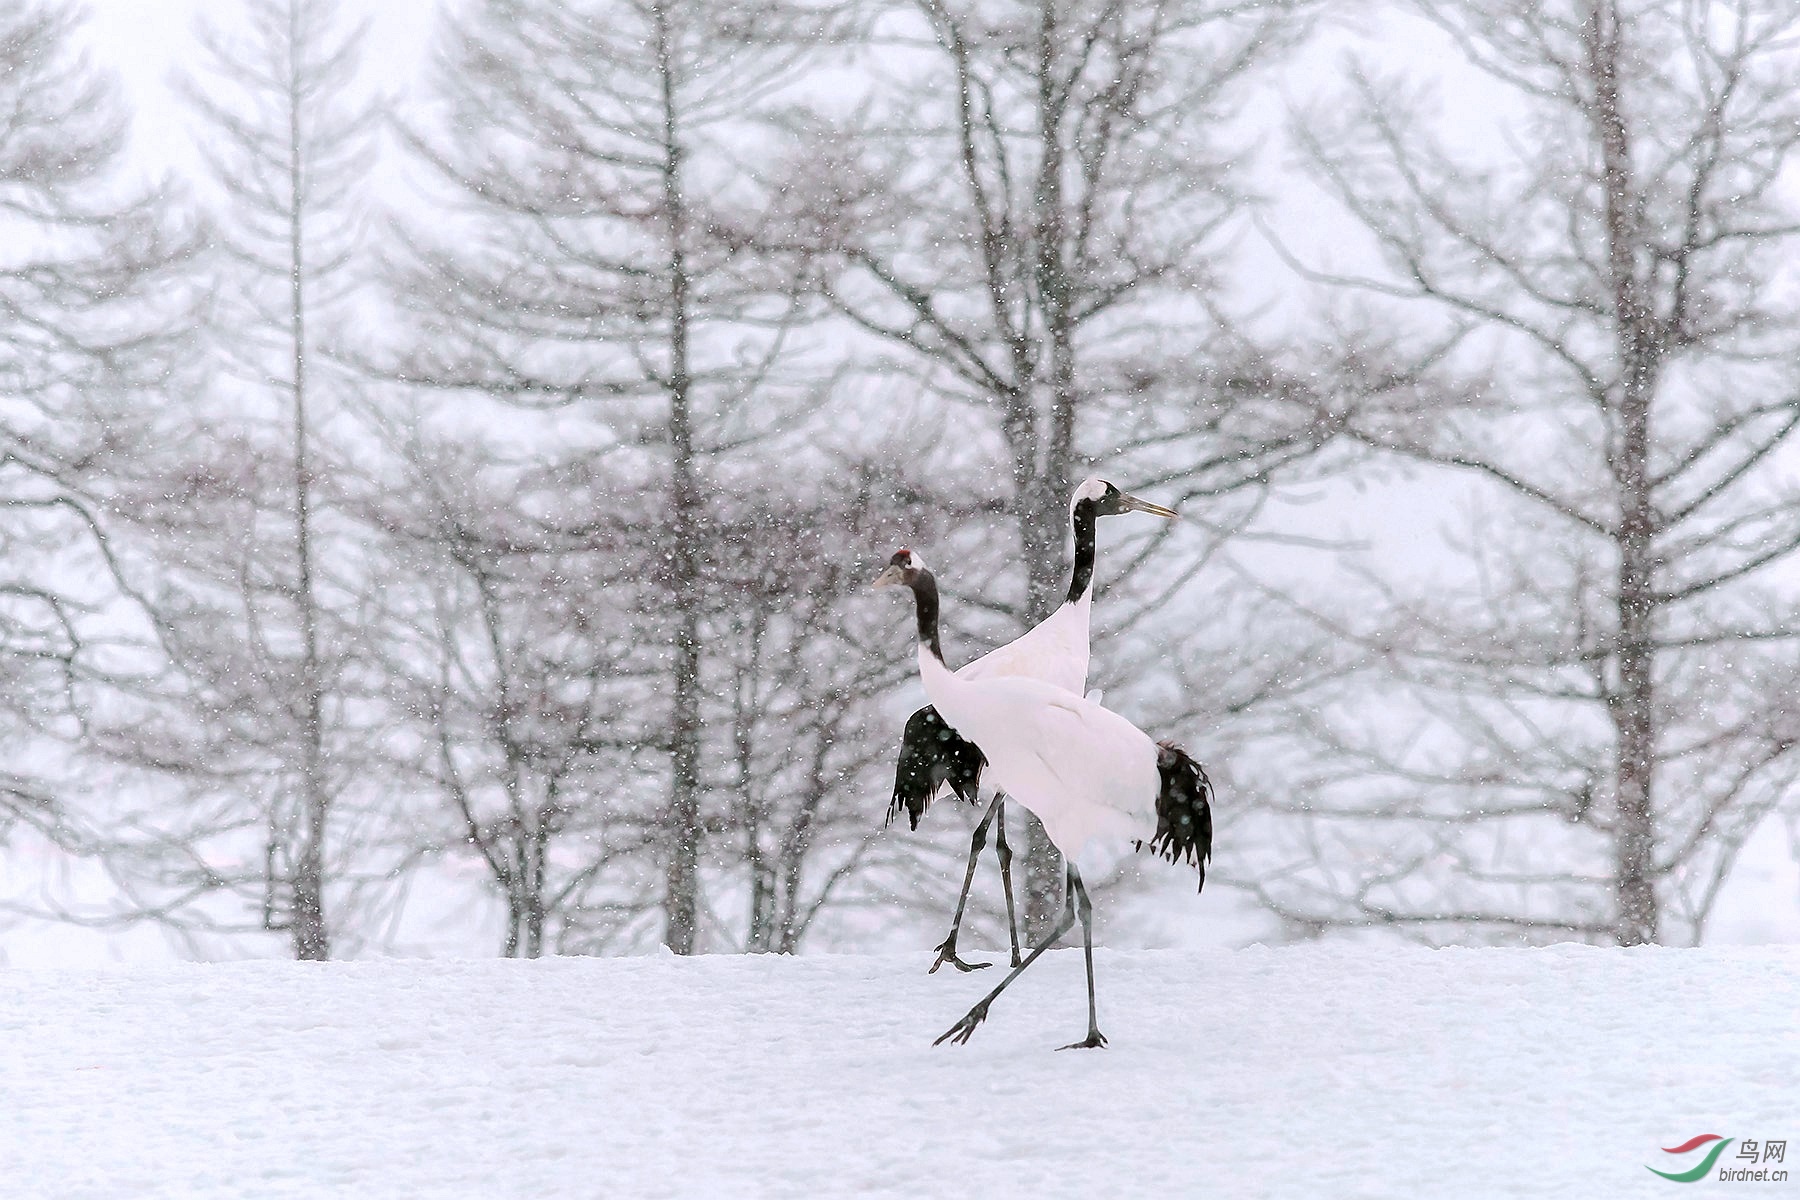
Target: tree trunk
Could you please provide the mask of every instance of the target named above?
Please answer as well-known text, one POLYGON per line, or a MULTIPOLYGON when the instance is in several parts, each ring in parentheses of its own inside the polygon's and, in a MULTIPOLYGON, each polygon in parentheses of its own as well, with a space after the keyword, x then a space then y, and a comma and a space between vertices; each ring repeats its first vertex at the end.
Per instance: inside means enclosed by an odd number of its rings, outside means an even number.
POLYGON ((295 597, 301 628, 301 844, 294 866, 290 928, 294 956, 302 960, 327 960, 330 956, 323 892, 329 792, 324 777, 322 673, 319 650, 319 616, 314 583, 310 525, 311 497, 309 473, 305 318, 302 133, 300 122, 301 89, 298 58, 301 41, 298 3, 289 4, 290 263, 290 313, 292 332, 293 435, 296 578, 295 597))
POLYGON ((502 949, 502 957, 510 959, 521 956, 524 939, 524 900, 516 884, 507 890, 507 926, 502 949))
POLYGON ((1648 349, 1638 346, 1639 361, 1628 374, 1622 405, 1622 431, 1617 472, 1624 504, 1618 540, 1618 678, 1609 708, 1616 736, 1616 808, 1613 831, 1615 860, 1616 936, 1619 945, 1653 944, 1658 938, 1659 915, 1653 862, 1655 817, 1653 787, 1656 758, 1656 722, 1654 704, 1654 519, 1649 485, 1650 405, 1652 385, 1644 376, 1648 349))
POLYGON ((546 911, 545 897, 547 854, 549 836, 544 814, 540 813, 538 820, 530 835, 530 868, 526 875, 525 916, 525 956, 534 959, 542 957, 544 950, 546 911))
POLYGON ((1638 210, 1628 130, 1619 92, 1621 19, 1611 0, 1594 0, 1586 30, 1594 90, 1593 115, 1602 155, 1605 216, 1622 382, 1617 407, 1618 429, 1613 468, 1622 502, 1618 530, 1617 651, 1618 677, 1609 707, 1616 738, 1616 809, 1614 820, 1615 939, 1622 945, 1648 944, 1657 940, 1659 916, 1654 874, 1654 780, 1656 731, 1654 701, 1654 540, 1657 533, 1650 471, 1651 415, 1659 364, 1656 331, 1637 264, 1638 210))
MULTIPOLYGON (((1028 588, 1026 622, 1029 629, 1056 610, 1064 595, 1067 584, 1063 552, 1065 500, 1057 498, 1068 491, 1066 480, 1053 480, 1041 468, 1022 490, 1019 514, 1022 550, 1027 567, 1028 588)), ((1019 812, 1025 819, 1027 833, 1023 875, 1025 934, 1033 945, 1053 931, 1061 915, 1064 874, 1061 854, 1047 836, 1040 821, 1020 805, 1011 805, 1008 812, 1019 812)))
POLYGON ((665 943, 676 954, 694 954, 697 944, 700 831, 700 708, 701 694, 698 565, 695 557, 700 511, 690 404, 689 323, 690 283, 685 252, 687 228, 674 74, 667 10, 659 5, 654 9, 663 110, 663 200, 670 257, 669 374, 666 382, 669 405, 672 531, 670 589, 675 617, 669 738, 671 761, 670 800, 666 816, 665 943))
MULTIPOLYGON (((1033 626, 1054 612, 1065 596, 1066 576, 1064 553, 1067 505, 1073 470, 1073 430, 1079 398, 1075 384, 1075 348, 1066 247, 1063 178, 1065 164, 1061 131, 1066 119, 1070 90, 1057 84, 1059 31, 1054 3, 1041 5, 1036 65, 1039 161, 1034 190, 1033 278, 1043 325, 1048 374, 1044 382, 1049 408, 1037 430, 1040 450, 1033 455, 1033 471, 1023 497, 1021 540, 1028 568, 1027 625, 1033 626)), ((1062 857, 1035 817, 1028 815, 1024 868, 1026 934, 1033 944, 1049 934, 1061 914, 1064 873, 1062 857)))

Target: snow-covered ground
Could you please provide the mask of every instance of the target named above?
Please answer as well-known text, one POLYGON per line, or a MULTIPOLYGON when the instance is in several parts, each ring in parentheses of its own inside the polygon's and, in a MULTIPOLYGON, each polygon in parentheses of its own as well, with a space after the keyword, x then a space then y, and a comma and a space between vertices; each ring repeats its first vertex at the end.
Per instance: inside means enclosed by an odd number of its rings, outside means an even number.
MULTIPOLYGON (((846 1196, 1589 1197, 1682 1195, 1646 1169, 1691 1167, 1705 1152, 1664 1153, 1702 1133, 1734 1139, 1721 1166, 1748 1140, 1787 1140, 1800 1177, 1800 950, 1428 950, 1342 947, 1099 953, 1101 1021, 1110 1049, 1054 1053, 1085 1029, 1079 950, 1051 953, 1007 994, 968 1047, 931 1046, 997 974, 926 976, 927 956, 190 965, 112 971, 0 971, 0 1194, 10 1198, 299 1197, 841 1197, 846 1196)), ((1792 1191, 1794 1184, 1713 1183, 1712 1190, 1792 1191)))

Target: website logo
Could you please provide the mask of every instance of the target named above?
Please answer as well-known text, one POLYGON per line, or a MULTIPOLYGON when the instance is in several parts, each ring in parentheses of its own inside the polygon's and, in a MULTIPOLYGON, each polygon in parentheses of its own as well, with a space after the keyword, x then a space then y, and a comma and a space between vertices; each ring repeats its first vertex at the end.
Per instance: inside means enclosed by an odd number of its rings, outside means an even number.
POLYGON ((1783 1182, 1788 1178, 1786 1170, 1745 1164, 1784 1163, 1787 1143, 1785 1139, 1734 1139, 1711 1133, 1698 1135, 1676 1146, 1661 1148, 1665 1154, 1685 1156, 1705 1147, 1705 1152, 1699 1159, 1672 1171, 1646 1167, 1655 1174, 1672 1182, 1691 1183, 1709 1177, 1728 1147, 1737 1141, 1738 1151, 1725 1165, 1718 1168, 1717 1180, 1732 1182, 1783 1182))

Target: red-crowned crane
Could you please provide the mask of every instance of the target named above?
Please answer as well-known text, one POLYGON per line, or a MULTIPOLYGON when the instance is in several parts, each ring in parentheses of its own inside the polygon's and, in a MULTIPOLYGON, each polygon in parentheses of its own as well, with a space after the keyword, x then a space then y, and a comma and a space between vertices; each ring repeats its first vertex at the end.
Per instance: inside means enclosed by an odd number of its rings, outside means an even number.
MULTIPOLYGON (((1074 541, 1073 571, 1066 599, 1051 615, 1017 639, 965 665, 956 673, 967 679, 1018 677, 1037 679, 1079 696, 1084 692, 1088 670, 1097 520, 1136 511, 1173 520, 1177 512, 1124 493, 1111 483, 1091 476, 1078 486, 1071 497, 1069 517, 1074 541)), ((929 804, 946 786, 971 805, 979 804, 979 785, 985 760, 977 747, 945 723, 932 705, 915 711, 906 724, 887 820, 889 824, 904 810, 913 830, 929 804)), ((949 935, 939 946, 930 973, 948 963, 965 972, 992 964, 963 962, 956 954, 956 945, 976 865, 991 825, 995 828, 995 845, 1006 902, 1012 967, 1021 963, 1011 878, 1011 852, 1006 839, 1003 791, 995 791, 991 804, 973 832, 967 864, 949 935)))
POLYGON ((1089 1023, 1087 1038, 1063 1049, 1101 1047, 1107 1042, 1098 1029, 1092 957, 1091 904, 1074 859, 1091 840, 1108 837, 1127 839, 1174 862, 1186 862, 1197 869, 1202 889, 1212 841, 1211 784, 1202 766, 1177 746, 1153 741, 1132 723, 1098 703, 1036 679, 1020 677, 969 679, 950 671, 943 659, 938 630, 939 597, 935 578, 912 551, 902 549, 874 582, 876 586, 903 585, 913 592, 916 604, 919 671, 927 695, 948 726, 983 750, 994 784, 1034 812, 1066 859, 1065 907, 1058 927, 936 1043, 968 1041, 1002 991, 1079 920, 1082 926, 1087 977, 1089 1023))

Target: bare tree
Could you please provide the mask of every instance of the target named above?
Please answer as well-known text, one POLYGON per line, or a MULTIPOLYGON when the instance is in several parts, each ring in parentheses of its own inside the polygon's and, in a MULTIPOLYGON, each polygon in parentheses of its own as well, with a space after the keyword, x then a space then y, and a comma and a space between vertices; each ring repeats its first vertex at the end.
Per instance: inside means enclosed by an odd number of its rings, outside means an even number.
MULTIPOLYGON (((418 239, 400 287, 420 313, 421 348, 391 365, 389 372, 435 388, 487 394, 523 408, 578 411, 591 421, 573 456, 615 455, 618 488, 652 487, 658 496, 661 606, 640 629, 658 645, 665 713, 651 743, 667 758, 667 795, 659 818, 664 942, 680 954, 696 950, 701 906, 704 563, 708 465, 761 438, 790 411, 771 377, 787 351, 804 276, 746 252, 746 231, 766 203, 743 165, 755 158, 757 105, 790 78, 799 51, 785 33, 794 14, 780 3, 728 6, 633 0, 571 5, 541 0, 486 0, 455 21, 439 86, 449 124, 413 133, 411 144, 453 193, 454 221, 475 237, 418 239)), ((565 534, 605 516, 572 508, 565 534)))
POLYGON ((720 512, 709 532, 708 579, 716 607, 708 624, 716 677, 706 722, 716 746, 718 813, 729 836, 741 839, 740 861, 750 903, 740 946, 751 952, 793 952, 826 909, 877 896, 918 847, 883 834, 881 814, 892 776, 891 714, 896 685, 914 677, 911 647, 897 632, 892 610, 868 594, 873 568, 899 540, 943 533, 971 516, 967 507, 909 485, 892 456, 809 477, 803 484, 772 482, 744 488, 720 512))
POLYGON ((149 392, 181 359, 174 330, 195 308, 192 291, 172 269, 193 246, 167 218, 167 200, 131 183, 125 174, 126 119, 111 81, 89 64, 76 47, 77 13, 69 6, 31 1, 8 5, 0 17, 0 333, 0 615, 0 712, 13 766, 0 774, 0 833, 18 819, 61 841, 61 771, 69 744, 86 739, 94 712, 110 692, 135 685, 142 664, 130 647, 145 632, 140 597, 127 581, 129 553, 115 540, 115 475, 140 446, 149 392))
MULTIPOLYGON (((333 805, 357 774, 344 730, 355 704, 346 694, 346 582, 332 591, 328 558, 340 576, 355 576, 354 561, 328 552, 331 467, 323 431, 337 410, 318 349, 322 327, 354 288, 364 186, 373 159, 374 109, 357 88, 362 28, 348 25, 336 0, 251 0, 239 26, 201 25, 208 74, 187 81, 187 94, 209 133, 201 146, 219 191, 217 252, 209 263, 217 289, 211 386, 182 408, 186 453, 147 482, 132 514, 161 557, 157 619, 172 671, 161 713, 115 732, 114 752, 159 771, 196 797, 172 826, 141 813, 144 844, 118 850, 122 862, 145 851, 151 858, 128 887, 150 911, 175 920, 170 894, 199 901, 219 891, 253 902, 263 928, 285 932, 297 959, 326 959, 333 953, 326 905, 333 805)), ((237 929, 237 918, 213 913, 205 922, 237 929)))
MULTIPOLYGON (((400 793, 428 796, 435 811, 410 831, 411 871, 447 859, 474 859, 506 911, 503 953, 596 952, 643 944, 661 910, 663 701, 668 672, 655 615, 670 603, 669 528, 653 479, 631 489, 614 460, 561 462, 527 446, 515 454, 418 427, 406 442, 410 463, 369 523, 389 530, 391 567, 375 586, 381 613, 380 668, 397 701, 386 737, 400 793)), ((907 486, 892 463, 830 462, 793 478, 760 479, 754 469, 704 477, 710 499, 699 530, 697 604, 704 647, 701 711, 702 945, 790 953, 830 909, 891 901, 891 881, 905 874, 916 846, 880 835, 889 733, 885 718, 896 684, 910 677, 904 643, 865 593, 877 547, 946 527, 969 512, 907 486)))
POLYGON ((1369 654, 1370 670, 1321 703, 1323 757, 1297 783, 1288 859, 1263 864, 1262 895, 1301 929, 1383 924, 1443 936, 1573 936, 1625 945, 1700 938, 1711 902, 1745 837, 1786 794, 1794 772, 1796 611, 1778 572, 1800 546, 1800 499, 1791 482, 1800 419, 1799 316, 1787 296, 1784 254, 1800 227, 1783 192, 1800 138, 1795 15, 1787 4, 1601 0, 1501 4, 1419 0, 1413 5, 1510 104, 1487 152, 1446 150, 1407 91, 1356 71, 1351 101, 1302 123, 1298 134, 1320 177, 1379 246, 1387 270, 1367 277, 1323 276, 1371 307, 1337 381, 1382 399, 1349 421, 1352 435, 1375 453, 1459 473, 1476 499, 1455 575, 1423 591, 1377 577, 1363 593, 1386 619, 1345 622, 1369 654))
POLYGON ((620 563, 651 565, 630 526, 655 520, 648 497, 615 517, 606 534, 561 535, 555 526, 571 500, 565 474, 517 462, 416 425, 393 439, 405 469, 368 512, 368 525, 388 534, 381 568, 371 574, 370 605, 382 634, 374 663, 391 704, 386 755, 398 795, 422 797, 399 859, 402 870, 415 871, 449 856, 473 855, 506 908, 501 950, 506 957, 534 957, 567 947, 591 922, 597 877, 629 869, 658 846, 654 802, 654 687, 661 674, 636 637, 632 603, 620 603, 634 586, 620 563))
MULTIPOLYGON (((1239 80, 1299 34, 1299 3, 1241 5, 1200 0, 1008 0, 1000 4, 912 0, 883 7, 873 42, 899 62, 849 128, 833 121, 810 146, 799 172, 823 213, 816 233, 838 256, 826 293, 839 314, 899 350, 929 388, 964 404, 998 449, 1024 586, 984 599, 1004 612, 1015 634, 1053 611, 1067 583, 1063 555, 1068 497, 1087 462, 1125 463, 1134 480, 1179 481, 1195 497, 1262 483, 1280 459, 1312 452, 1321 439, 1304 416, 1253 436, 1242 424, 1229 380, 1249 384, 1255 355, 1223 326, 1216 304, 1217 235, 1237 207, 1218 130, 1239 80)), ((1053 847, 1032 819, 1027 854, 1027 918, 1035 939, 1055 921, 1062 872, 1053 847)))

